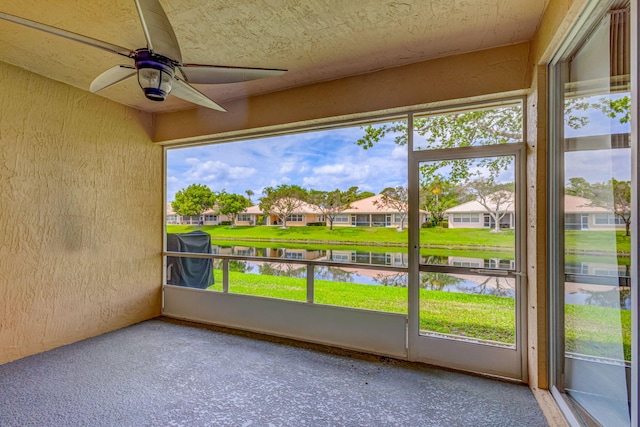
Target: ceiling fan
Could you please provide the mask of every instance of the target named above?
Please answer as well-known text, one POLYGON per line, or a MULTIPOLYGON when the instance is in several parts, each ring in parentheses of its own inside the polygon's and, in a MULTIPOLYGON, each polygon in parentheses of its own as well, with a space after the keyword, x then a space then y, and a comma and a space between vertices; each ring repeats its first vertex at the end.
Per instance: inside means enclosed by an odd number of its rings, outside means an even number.
POLYGON ((275 69, 189 64, 182 63, 182 57, 178 42, 172 27, 158 0, 134 0, 137 8, 147 43, 147 47, 133 50, 34 21, 0 12, 0 19, 8 21, 72 40, 132 59, 133 65, 117 65, 107 70, 94 79, 90 86, 90 91, 94 93, 116 84, 137 74, 139 84, 147 98, 154 101, 164 101, 170 93, 177 97, 201 106, 225 112, 224 108, 189 84, 216 84, 242 82, 282 74, 287 70, 275 69))

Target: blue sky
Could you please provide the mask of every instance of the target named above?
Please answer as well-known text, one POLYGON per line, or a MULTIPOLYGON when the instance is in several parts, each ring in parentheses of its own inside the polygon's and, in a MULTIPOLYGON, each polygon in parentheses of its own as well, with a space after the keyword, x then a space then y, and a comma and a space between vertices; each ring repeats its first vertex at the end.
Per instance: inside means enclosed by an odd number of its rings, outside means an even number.
POLYGON ((393 137, 387 136, 373 148, 365 150, 354 143, 364 133, 359 127, 318 131, 237 142, 168 150, 167 155, 167 200, 172 201, 177 191, 193 183, 205 184, 214 191, 225 190, 232 193, 245 194, 246 189, 255 192, 254 201, 259 197, 264 187, 285 184, 296 184, 306 188, 321 190, 347 189, 352 186, 357 186, 363 191, 380 192, 384 187, 406 185, 407 175, 407 148, 394 144, 393 137))
MULTIPOLYGON (((224 190, 244 195, 246 190, 254 191, 254 203, 260 197, 263 187, 284 184, 296 184, 309 189, 324 190, 345 189, 356 185, 363 191, 378 193, 386 187, 407 186, 407 148, 394 143, 393 136, 387 136, 372 148, 365 151, 354 142, 365 133, 359 126, 336 129, 317 131, 237 142, 167 150, 167 200, 172 201, 177 191, 193 183, 205 184, 217 192, 224 190)), ((628 180, 630 175, 629 149, 581 151, 567 153, 565 159, 565 179, 580 176, 591 182, 603 182, 612 178, 628 180)), ((566 129, 567 137, 629 132, 629 124, 621 125, 617 119, 608 119, 599 111, 591 109, 582 113, 589 118, 589 124, 577 130, 566 129)), ((500 180, 513 181, 511 170, 502 174, 500 180)))
MULTIPOLYGON (((565 178, 582 177, 591 182, 605 182, 612 178, 620 180, 630 180, 631 169, 630 156, 630 149, 625 149, 580 151, 569 152, 565 154, 565 178)), ((575 112, 575 116, 582 116, 588 118, 588 123, 584 126, 577 129, 565 128, 565 137, 575 137, 595 135, 604 135, 630 132, 630 123, 622 124, 618 118, 608 118, 599 110, 591 108, 587 110, 575 112)), ((585 102, 598 103, 601 98, 618 99, 630 93, 622 92, 614 94, 603 94, 585 98, 585 102)))

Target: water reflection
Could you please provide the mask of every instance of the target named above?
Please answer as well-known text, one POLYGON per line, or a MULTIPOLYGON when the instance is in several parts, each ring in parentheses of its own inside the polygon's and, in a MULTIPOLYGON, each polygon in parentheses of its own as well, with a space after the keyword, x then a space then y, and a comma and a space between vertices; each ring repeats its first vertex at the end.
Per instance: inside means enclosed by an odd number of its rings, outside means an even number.
MULTIPOLYGON (((286 248, 261 248, 257 247, 232 245, 228 246, 212 245, 212 254, 278 258, 297 260, 310 260, 336 262, 350 264, 379 265, 402 267, 408 267, 408 253, 392 250, 386 251, 368 251, 333 249, 308 249, 286 248)), ((425 254, 420 257, 420 263, 430 265, 445 265, 475 268, 486 268, 510 270, 515 270, 515 260, 496 258, 479 258, 425 254)))
MULTIPOLYGON (((213 253, 218 254, 275 258, 294 260, 311 260, 344 263, 346 267, 326 266, 315 266, 315 279, 372 285, 403 287, 408 287, 408 274, 401 272, 366 269, 366 265, 381 265, 397 267, 408 267, 408 254, 392 250, 379 252, 335 249, 261 248, 249 246, 227 246, 213 245, 213 253)), ((565 299, 567 304, 591 305, 630 309, 630 293, 625 281, 629 274, 629 265, 618 265, 619 260, 613 259, 606 262, 566 262, 565 271, 569 279, 565 286, 565 299), (622 286, 613 286, 619 281, 622 286)), ((421 289, 499 296, 513 298, 515 294, 515 279, 502 277, 422 272, 420 276, 420 285, 421 289)), ((306 278, 306 265, 279 262, 229 260, 230 271, 252 274, 306 278)), ((421 264, 432 265, 445 265, 473 268, 515 270, 515 260, 496 258, 481 258, 422 254, 420 260, 421 264)))

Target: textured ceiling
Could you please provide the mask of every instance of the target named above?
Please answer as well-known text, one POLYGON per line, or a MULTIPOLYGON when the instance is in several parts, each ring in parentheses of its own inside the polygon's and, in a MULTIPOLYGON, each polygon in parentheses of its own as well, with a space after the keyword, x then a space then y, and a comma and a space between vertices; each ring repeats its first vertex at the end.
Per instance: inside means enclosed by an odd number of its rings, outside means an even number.
MULTIPOLYGON (((429 59, 526 41, 533 36, 548 0, 268 0, 160 0, 177 36, 185 63, 289 69, 284 75, 250 82, 219 85, 197 85, 198 89, 224 106, 226 101, 417 62, 429 59)), ((85 90, 94 78, 109 67, 129 62, 126 58, 38 31, 0 20, 0 60, 85 90)), ((145 47, 146 43, 133 0, 1 0, 0 11, 50 25, 132 49, 145 47)), ((99 93, 117 102, 150 112, 169 111, 193 108, 193 104, 171 97, 161 103, 146 100, 133 78, 99 93)))

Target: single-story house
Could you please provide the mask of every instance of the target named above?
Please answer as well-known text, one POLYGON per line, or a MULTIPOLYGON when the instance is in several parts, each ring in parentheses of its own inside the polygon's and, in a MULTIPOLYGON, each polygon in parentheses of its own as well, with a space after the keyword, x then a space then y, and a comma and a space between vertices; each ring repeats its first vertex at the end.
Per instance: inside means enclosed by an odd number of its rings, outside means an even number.
MULTIPOLYGON (((489 210, 478 201, 473 200, 451 208, 445 211, 449 228, 494 228, 495 224, 493 217, 489 214, 489 210)), ((515 228, 515 204, 513 200, 513 192, 508 199, 501 202, 506 208, 506 213, 500 220, 500 228, 515 228)), ((489 207, 493 208, 495 204, 489 204, 489 207)))
MULTIPOLYGON (((318 207, 312 204, 302 202, 300 206, 286 219, 287 226, 305 226, 312 223, 325 222, 324 214, 323 216, 318 207)), ((236 225, 282 225, 281 219, 276 214, 265 215, 258 205, 254 205, 244 210, 236 219, 236 225)))
MULTIPOLYGON (((351 208, 345 210, 334 218, 334 226, 354 226, 377 227, 400 227, 401 223, 404 227, 408 226, 408 222, 407 207, 402 213, 399 209, 382 205, 382 195, 379 194, 351 203, 351 208)), ((426 222, 428 214, 425 210, 421 210, 421 214, 420 223, 426 222)))
POLYGON ((205 211, 199 216, 183 216, 174 211, 171 205, 168 201, 166 209, 166 223, 169 224, 192 225, 219 225, 223 222, 230 221, 230 218, 225 215, 216 214, 216 209, 210 209, 205 211))
POLYGON ((588 199, 569 195, 564 195, 565 219, 565 229, 580 230, 610 230, 614 227, 620 230, 625 230, 625 224, 622 218, 611 211, 599 206, 591 206, 592 202, 588 199))
MULTIPOLYGON (((597 206, 592 206, 592 201, 585 198, 569 195, 564 195, 565 217, 565 229, 580 230, 609 230, 613 227, 624 230, 625 226, 624 222, 621 218, 605 208, 597 206)), ((456 206, 445 211, 448 221, 449 228, 494 228, 494 220, 483 205, 479 201, 474 200, 456 206)), ((505 203, 508 208, 500 223, 501 228, 515 228, 515 203, 505 203)))
MULTIPOLYGON (((381 205, 382 195, 375 195, 352 203, 350 208, 335 216, 333 226, 397 227, 403 223, 405 228, 408 224, 407 212, 403 213, 392 207, 381 205)), ((304 202, 287 220, 287 226, 303 226, 313 223, 324 223, 329 226, 328 220, 315 205, 304 202)), ((279 216, 271 214, 261 222, 259 218, 264 215, 258 204, 248 208, 236 218, 236 225, 254 225, 258 224, 271 225, 280 225, 279 216)), ((421 210, 421 223, 426 221, 428 214, 425 210, 421 210)))

